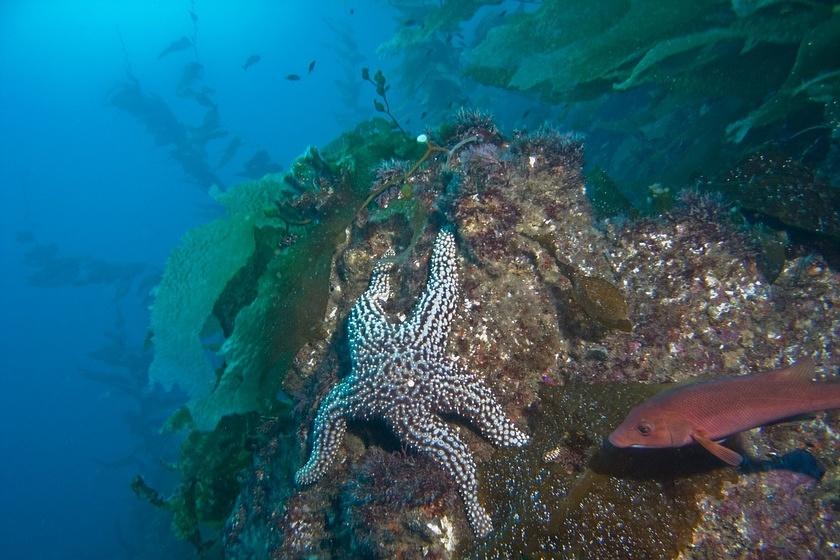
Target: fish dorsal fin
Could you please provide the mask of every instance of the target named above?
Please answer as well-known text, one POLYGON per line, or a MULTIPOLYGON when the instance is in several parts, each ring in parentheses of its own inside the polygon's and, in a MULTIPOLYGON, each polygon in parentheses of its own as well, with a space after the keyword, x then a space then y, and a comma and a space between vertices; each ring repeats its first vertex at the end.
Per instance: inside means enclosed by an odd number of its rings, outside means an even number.
POLYGON ((695 431, 691 434, 693 439, 707 450, 718 458, 730 465, 736 467, 740 465, 744 458, 738 453, 708 438, 704 433, 695 431))
POLYGON ((798 359, 792 366, 771 372, 770 374, 789 381, 799 381, 809 383, 813 380, 815 373, 815 366, 814 361, 809 357, 798 359))

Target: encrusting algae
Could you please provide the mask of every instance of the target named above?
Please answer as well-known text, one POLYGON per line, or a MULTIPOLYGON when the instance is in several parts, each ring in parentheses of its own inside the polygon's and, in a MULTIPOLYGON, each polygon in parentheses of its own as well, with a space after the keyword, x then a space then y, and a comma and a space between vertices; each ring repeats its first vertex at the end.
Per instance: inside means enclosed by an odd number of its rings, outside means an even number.
MULTIPOLYGON (((710 542, 710 527, 726 518, 734 496, 757 497, 763 489, 801 479, 726 469, 701 449, 616 450, 603 441, 632 407, 657 392, 662 383, 776 367, 792 356, 814 356, 820 374, 839 364, 830 349, 840 318, 828 302, 840 300, 840 281, 821 257, 793 244, 772 289, 761 274, 751 239, 716 200, 695 194, 679 196, 673 209, 658 219, 596 220, 584 186, 581 143, 548 129, 508 141, 480 114, 463 113, 459 122, 425 144, 383 141, 371 148, 360 133, 344 146, 349 154, 362 149, 365 158, 348 156, 333 174, 315 173, 322 177, 349 177, 356 202, 337 214, 300 226, 276 216, 273 241, 292 231, 301 237, 276 253, 298 255, 315 245, 318 274, 286 276, 270 252, 260 252, 228 282, 215 312, 228 338, 240 331, 243 311, 272 335, 251 355, 273 365, 261 371, 274 392, 281 385, 283 400, 261 413, 282 417, 250 444, 250 465, 238 474, 235 499, 217 544, 229 558, 339 558, 359 554, 375 558, 498 558, 521 557, 650 558, 697 557, 696 542, 710 542), (293 487, 292 473, 303 464, 318 406, 332 388, 347 382, 353 368, 347 320, 377 266, 377 257, 393 247, 391 298, 377 300, 384 322, 392 328, 409 319, 417 294, 423 292, 436 232, 451 223, 461 261, 459 275, 463 299, 439 348, 484 385, 503 416, 532 437, 527 446, 502 450, 483 436, 470 416, 445 418, 475 462, 478 501, 493 521, 493 530, 475 536, 458 495, 458 485, 432 459, 403 447, 387 426, 374 421, 348 421, 344 445, 332 447, 330 475, 302 488, 293 487), (317 296, 295 322, 277 319, 282 298, 302 295, 293 288, 305 277, 317 296), (413 162, 372 188, 375 166, 392 158, 413 162), (409 183, 411 192, 382 206, 367 204, 398 183, 409 183), (296 332, 282 347, 273 346, 291 324, 296 332), (328 227, 333 237, 320 243, 309 237, 328 227)), ((746 454, 767 465, 766 457, 794 451, 802 439, 773 427, 745 434, 746 454)), ((797 428, 808 431, 809 452, 819 461, 833 465, 840 457, 833 433, 840 433, 836 417, 827 416, 797 428)), ((815 523, 805 530, 812 539, 838 540, 837 526, 815 523)), ((808 515, 821 515, 829 498, 815 498, 808 515)), ((814 492, 819 482, 782 495, 814 492)), ((323 196, 344 184, 323 185, 323 196)), ((785 554, 783 542, 772 553, 785 554)))
MULTIPOLYGON (((628 316, 628 307, 624 297, 615 285, 602 278, 585 275, 573 266, 554 257, 560 272, 570 281, 572 288, 571 292, 575 301, 589 317, 606 327, 628 332, 632 330, 632 324, 628 316)), ((556 245, 550 235, 541 235, 534 238, 543 248, 553 255, 557 253, 556 245)))

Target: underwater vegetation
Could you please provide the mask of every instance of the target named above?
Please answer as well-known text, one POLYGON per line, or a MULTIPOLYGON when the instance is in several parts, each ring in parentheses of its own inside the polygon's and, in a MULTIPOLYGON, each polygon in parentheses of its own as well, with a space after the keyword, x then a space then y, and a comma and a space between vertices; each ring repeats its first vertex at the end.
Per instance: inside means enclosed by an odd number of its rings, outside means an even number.
POLYGON ((171 256, 155 297, 151 322, 155 355, 150 371, 152 380, 168 387, 177 384, 190 395, 189 417, 200 429, 212 429, 223 416, 234 413, 271 410, 284 373, 296 352, 318 329, 309 318, 324 314, 332 254, 366 194, 374 164, 384 157, 410 154, 417 147, 382 121, 372 121, 343 136, 321 152, 311 148, 285 176, 269 175, 260 180, 241 184, 215 197, 226 210, 226 216, 190 232, 171 256), (219 334, 225 341, 215 352, 218 364, 208 358, 205 340, 219 334))
MULTIPOLYGON (((323 148, 310 147, 285 170, 263 149, 244 159, 243 184, 210 191, 225 215, 188 233, 171 255, 155 292, 150 326, 153 356, 145 356, 151 383, 184 392, 186 402, 164 425, 184 437, 176 469, 182 482, 166 495, 141 477, 132 486, 140 497, 172 514, 175 531, 207 558, 491 558, 572 556, 587 558, 754 558, 835 555, 840 535, 840 428, 836 412, 746 432, 726 444, 747 459, 739 470, 727 469, 697 446, 662 450, 617 449, 604 441, 632 408, 672 384, 777 368, 804 357, 815 360, 817 376, 833 375, 840 363, 833 347, 840 333, 840 278, 830 244, 838 238, 837 168, 840 20, 833 3, 711 0, 678 6, 653 1, 549 2, 506 10, 499 1, 394 2, 404 16, 398 32, 380 51, 404 57, 394 84, 380 71, 358 70, 364 60, 348 27, 328 21, 347 72, 337 85, 351 108, 372 85, 374 110, 386 117, 364 122, 323 148), (422 390, 412 376, 432 362, 400 349, 403 339, 360 335, 391 331, 432 337, 436 360, 452 359, 459 383, 484 395, 483 409, 527 445, 505 449, 484 415, 466 407, 439 407, 453 416, 391 408, 422 390), (584 170, 583 138, 547 126, 505 134, 488 112, 458 108, 490 87, 534 106, 534 116, 553 112, 586 132, 588 168, 584 170), (455 453, 429 454, 429 425, 445 434, 455 453), (454 276, 464 299, 458 307, 436 291, 454 276), (421 102, 400 103, 391 86, 412 91, 421 102), (457 250, 440 250, 439 231, 447 232, 457 250), (441 328, 423 312, 431 306, 446 317, 441 328), (377 378, 378 367, 407 377, 377 378), (420 126, 417 139, 404 131, 420 126)), ((111 103, 135 116, 196 181, 206 186, 240 153, 242 139, 232 137, 210 166, 207 147, 227 135, 197 61, 185 64, 177 92, 206 108, 202 125, 190 127, 132 77, 112 94, 111 103)), ((160 54, 169 61, 196 44, 186 37, 160 54)), ((99 381, 134 389, 134 379, 97 376, 99 381)))
POLYGON ((135 488, 150 502, 173 512, 176 530, 206 556, 223 555, 230 558, 373 557, 500 558, 560 554, 605 558, 702 558, 709 549, 789 556, 805 543, 827 554, 840 533, 836 518, 838 467, 837 416, 829 413, 795 425, 772 426, 743 434, 735 447, 749 460, 740 471, 725 468, 701 449, 618 450, 603 443, 632 407, 671 383, 777 367, 803 356, 813 357, 822 376, 840 365, 832 346, 840 329, 840 279, 820 254, 792 238, 772 286, 762 271, 757 243, 738 208, 692 190, 675 196, 670 210, 659 216, 606 219, 596 210, 584 185, 582 143, 575 137, 547 128, 506 138, 487 113, 460 110, 452 121, 417 142, 383 119, 366 122, 321 150, 310 148, 286 171, 215 193, 227 215, 190 232, 170 258, 152 305, 153 381, 185 391, 190 399, 167 426, 187 431, 178 465, 182 484, 167 498, 144 481, 135 488), (305 463, 310 431, 331 389, 351 383, 358 326, 347 323, 360 296, 383 283, 381 266, 391 270, 390 297, 376 302, 385 325, 411 324, 411 308, 440 263, 430 260, 438 231, 448 223, 452 232, 463 304, 452 312, 443 350, 484 384, 501 411, 531 439, 523 448, 502 449, 480 435, 481 419, 450 418, 476 466, 476 498, 493 521, 493 531, 473 531, 456 483, 432 459, 403 447, 390 426, 374 421, 347 421, 343 445, 329 445, 330 474, 303 488, 294 484, 294 472, 305 463), (772 533, 795 521, 801 528, 794 539, 782 540, 772 533), (770 523, 760 503, 770 494, 780 497, 770 523), (718 527, 736 522, 737 535, 718 527), (733 510, 747 512, 733 522, 733 510))
POLYGON ((175 512, 178 532, 196 542, 205 542, 194 534, 200 524, 222 522, 217 503, 232 504, 237 490, 236 474, 250 453, 229 441, 246 442, 252 423, 236 420, 254 413, 287 412, 288 405, 276 398, 296 352, 309 341, 318 338, 320 326, 310 318, 323 316, 329 293, 330 265, 335 251, 366 195, 375 163, 390 157, 410 157, 418 148, 382 120, 364 123, 323 150, 309 149, 285 175, 269 175, 258 181, 241 184, 223 193, 214 192, 227 215, 190 232, 172 254, 155 294, 151 322, 154 357, 149 370, 150 380, 166 388, 177 386, 188 395, 188 403, 167 422, 168 429, 194 429, 183 445, 179 467, 184 483, 166 503, 175 512), (183 460, 191 456, 218 457, 218 463, 183 460), (213 465, 225 465, 221 473, 213 465))
POLYGON ((213 185, 223 185, 212 167, 207 160, 206 149, 207 143, 228 134, 219 127, 218 112, 214 105, 207 108, 202 124, 197 127, 191 127, 181 121, 163 99, 144 90, 137 79, 130 75, 127 81, 112 92, 109 102, 115 107, 131 115, 144 126, 147 131, 154 139, 156 145, 169 148, 171 157, 178 162, 185 174, 201 188, 209 189, 213 185))
POLYGON ((396 118, 392 113, 389 101, 387 97, 387 93, 391 86, 387 82, 385 77, 381 70, 376 71, 371 79, 370 70, 366 67, 361 70, 361 78, 374 86, 376 93, 380 100, 374 99, 373 104, 376 111, 387 115, 395 127, 399 129, 401 132, 405 133, 396 118))
POLYGON ((132 293, 145 299, 151 287, 159 280, 160 270, 148 264, 136 262, 118 263, 91 257, 63 254, 57 244, 41 242, 31 232, 19 232, 15 241, 22 247, 24 264, 29 268, 29 274, 26 280, 29 285, 37 287, 77 286, 111 286, 114 292, 113 297, 115 301, 119 301, 132 293))
MULTIPOLYGON (((437 83, 454 84, 423 104, 436 114, 451 100, 463 105, 463 91, 474 98, 482 96, 480 85, 511 91, 510 103, 530 98, 536 114, 549 115, 588 135, 590 164, 600 168, 639 209, 648 209, 647 187, 659 182, 658 190, 675 193, 700 178, 716 179, 758 151, 777 151, 824 176, 836 177, 840 160, 840 102, 840 15, 834 2, 804 2, 777 0, 756 2, 702 1, 685 6, 648 0, 611 0, 604 2, 545 2, 506 10, 495 0, 428 4, 421 11, 414 2, 393 2, 399 10, 418 23, 401 29, 379 49, 384 53, 401 55, 406 91, 416 91, 420 102, 437 83)), ((827 191, 798 182, 790 188, 815 193, 827 191)), ((668 209, 653 199, 652 211, 668 209)))
MULTIPOLYGON (((162 66, 180 64, 180 76, 174 91, 178 97, 196 104, 204 112, 201 122, 197 124, 182 121, 161 95, 146 90, 132 68, 127 46, 121 36, 126 79, 109 93, 108 100, 111 105, 131 116, 144 127, 158 147, 167 148, 170 156, 181 168, 190 181, 199 187, 209 191, 212 187, 225 188, 218 172, 236 158, 243 144, 242 138, 224 127, 219 106, 215 98, 215 89, 205 81, 205 65, 200 61, 198 48, 199 22, 193 2, 189 13, 192 25, 192 34, 173 41, 163 49, 156 61, 162 66), (230 137, 224 147, 217 147, 218 141, 230 137), (193 59, 183 63, 176 61, 189 55, 193 59), (214 166, 211 159, 217 160, 214 166)), ((282 167, 273 160, 267 150, 258 148, 244 163, 237 176, 258 180, 267 174, 281 171, 282 167)), ((251 54, 241 66, 246 71, 261 60, 261 55, 251 54)))

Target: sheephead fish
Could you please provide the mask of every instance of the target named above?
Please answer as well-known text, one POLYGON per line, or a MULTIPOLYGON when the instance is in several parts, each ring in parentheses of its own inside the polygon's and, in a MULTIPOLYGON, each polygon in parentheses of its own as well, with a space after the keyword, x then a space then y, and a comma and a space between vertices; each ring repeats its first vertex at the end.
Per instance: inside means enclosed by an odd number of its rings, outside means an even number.
POLYGON ((765 373, 720 378, 669 389, 636 406, 608 438, 615 447, 662 448, 680 447, 696 442, 721 460, 736 467, 743 461, 741 455, 718 442, 722 439, 742 431, 807 413, 840 408, 840 382, 813 382, 814 362, 807 358, 798 361, 789 367, 765 373))

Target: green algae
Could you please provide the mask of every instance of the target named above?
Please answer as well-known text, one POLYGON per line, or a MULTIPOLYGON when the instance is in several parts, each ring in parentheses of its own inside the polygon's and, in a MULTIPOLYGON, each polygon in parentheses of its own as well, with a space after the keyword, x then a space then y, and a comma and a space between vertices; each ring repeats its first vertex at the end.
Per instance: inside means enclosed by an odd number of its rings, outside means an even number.
POLYGON ((331 258, 369 190, 373 167, 385 158, 415 156, 422 148, 380 118, 359 125, 320 151, 312 147, 296 160, 282 182, 273 176, 235 187, 231 191, 217 195, 229 215, 188 233, 180 247, 171 255, 153 306, 152 327, 156 354, 150 372, 151 379, 168 387, 178 384, 190 394, 189 411, 194 427, 211 431, 224 415, 271 410, 283 377, 298 349, 315 336, 326 306, 331 258), (203 345, 207 326, 216 322, 225 341, 218 352, 203 345), (208 350, 223 362, 219 368, 208 358, 208 350))
MULTIPOLYGON (((231 336, 226 340, 222 350, 227 364, 225 374, 237 388, 225 392, 235 398, 240 390, 246 394, 257 392, 263 396, 264 403, 258 410, 270 407, 295 354, 302 346, 320 335, 320 320, 324 315, 329 292, 329 277, 331 264, 336 248, 342 241, 369 189, 373 166, 384 159, 412 154, 416 147, 402 135, 394 132, 386 122, 380 119, 361 125, 324 149, 322 154, 310 150, 303 160, 295 163, 295 174, 299 177, 312 174, 311 182, 323 180, 334 186, 324 204, 320 206, 317 219, 297 229, 300 238, 289 247, 277 249, 256 282, 257 295, 251 303, 238 312, 231 336)), ((278 230, 264 230, 261 234, 268 237, 267 246, 279 247, 278 230)))
MULTIPOLYGON (((189 389, 190 403, 173 414, 166 428, 191 430, 183 443, 177 468, 182 482, 172 498, 155 500, 145 484, 134 485, 138 495, 171 511, 176 534, 204 550, 205 544, 200 531, 219 532, 240 490, 239 472, 251 463, 253 451, 250 439, 258 413, 288 413, 287 403, 277 399, 284 377, 300 347, 322 335, 321 326, 327 304, 331 261, 369 191, 374 166, 385 158, 419 158, 417 143, 394 131, 386 121, 377 119, 360 124, 321 151, 311 148, 295 162, 283 181, 273 176, 241 186, 219 196, 228 209, 228 216, 191 232, 170 259, 152 312, 156 359, 152 379, 189 389), (224 340, 216 351, 203 342, 209 331, 224 340), (204 352, 214 352, 220 364, 214 366, 204 352)), ((415 209, 405 212, 416 222, 426 216, 415 209)))
POLYGON ((254 427, 259 418, 254 414, 227 416, 210 432, 192 431, 182 444, 179 461, 175 467, 182 480, 172 496, 164 498, 139 475, 135 476, 130 485, 134 494, 154 506, 171 512, 174 532, 178 537, 193 544, 200 555, 215 544, 217 538, 203 539, 202 530, 216 534, 224 524, 239 493, 239 475, 251 462, 250 444, 254 427))
POLYGON ((626 300, 620 290, 613 284, 601 278, 586 275, 572 265, 561 261, 557 256, 558 252, 556 244, 552 236, 548 234, 544 234, 533 237, 542 247, 552 255, 561 273, 568 278, 572 286, 571 293, 573 299, 580 307, 587 316, 606 328, 619 330, 628 332, 632 330, 632 323, 628 316, 628 306, 626 300))
POLYGON ((492 459, 480 465, 482 502, 488 504, 496 530, 485 540, 465 544, 461 553, 468 558, 521 558, 552 557, 652 559, 671 558, 687 544, 700 517, 698 502, 701 497, 719 492, 723 481, 734 476, 732 469, 723 468, 701 449, 687 448, 672 450, 618 450, 601 441, 621 422, 631 407, 656 393, 660 387, 641 384, 574 384, 564 387, 546 386, 541 390, 539 407, 528 421, 533 441, 523 449, 496 451, 492 459), (550 460, 558 454, 565 459, 550 460))
POLYGON ((179 488, 168 501, 168 506, 173 512, 173 524, 180 538, 189 539, 205 525, 212 529, 219 529, 226 519, 239 492, 238 474, 250 464, 250 452, 246 444, 256 419, 255 415, 226 416, 212 432, 193 431, 183 443, 177 468, 182 478, 179 488))
POLYGON ((275 182, 269 179, 243 184, 230 191, 216 195, 227 211, 226 216, 189 232, 168 259, 166 269, 156 293, 151 315, 151 329, 153 334, 154 358, 149 371, 150 381, 162 384, 167 389, 177 384, 190 395, 189 408, 195 423, 205 429, 212 429, 222 415, 238 411, 227 409, 214 410, 207 405, 216 390, 217 375, 213 363, 208 359, 201 335, 218 299, 228 284, 251 257, 255 249, 254 230, 259 227, 268 226, 271 221, 262 215, 262 207, 272 203, 281 194, 275 182))

